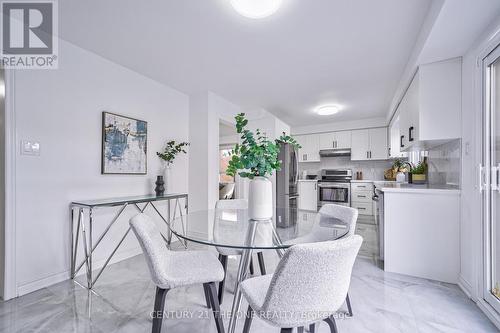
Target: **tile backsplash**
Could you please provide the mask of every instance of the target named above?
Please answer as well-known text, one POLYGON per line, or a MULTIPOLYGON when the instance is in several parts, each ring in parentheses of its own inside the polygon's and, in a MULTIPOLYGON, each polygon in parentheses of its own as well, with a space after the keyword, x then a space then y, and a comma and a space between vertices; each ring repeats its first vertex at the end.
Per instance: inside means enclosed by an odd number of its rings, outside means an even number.
POLYGON ((460 185, 461 153, 461 140, 457 139, 431 149, 427 151, 428 161, 428 175, 430 184, 437 184, 460 185))
MULTIPOLYGON (((423 156, 427 156, 428 164, 428 179, 430 184, 437 184, 460 185, 460 177, 461 139, 456 139, 424 151, 409 152, 409 161, 415 165, 423 156)), ((315 175, 319 173, 321 169, 334 169, 345 168, 352 169, 354 179, 357 171, 363 172, 363 179, 370 180, 384 180, 384 171, 392 167, 393 160, 377 161, 351 161, 349 157, 342 157, 333 157, 321 158, 321 162, 299 163, 299 170, 302 176, 302 171, 307 171, 308 175, 315 175)))
POLYGON ((342 157, 331 157, 321 158, 321 162, 299 163, 299 170, 302 175, 302 171, 307 171, 309 175, 316 175, 322 169, 332 169, 345 168, 352 169, 353 174, 353 178, 355 178, 356 172, 361 171, 363 174, 363 179, 370 180, 384 180, 384 171, 390 168, 393 162, 389 160, 381 161, 351 161, 349 157, 344 156, 342 157))

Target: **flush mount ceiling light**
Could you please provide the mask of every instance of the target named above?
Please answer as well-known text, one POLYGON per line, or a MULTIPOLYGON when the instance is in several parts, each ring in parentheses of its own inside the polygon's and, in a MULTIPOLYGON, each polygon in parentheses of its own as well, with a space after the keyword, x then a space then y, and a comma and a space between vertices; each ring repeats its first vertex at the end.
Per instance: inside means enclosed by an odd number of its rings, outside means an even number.
POLYGON ((324 105, 316 108, 315 111, 318 115, 332 115, 337 113, 338 111, 339 113, 339 107, 335 105, 324 105))
POLYGON ((264 18, 273 14, 278 10, 281 5, 282 0, 230 0, 231 4, 236 11, 243 16, 254 19, 264 18))

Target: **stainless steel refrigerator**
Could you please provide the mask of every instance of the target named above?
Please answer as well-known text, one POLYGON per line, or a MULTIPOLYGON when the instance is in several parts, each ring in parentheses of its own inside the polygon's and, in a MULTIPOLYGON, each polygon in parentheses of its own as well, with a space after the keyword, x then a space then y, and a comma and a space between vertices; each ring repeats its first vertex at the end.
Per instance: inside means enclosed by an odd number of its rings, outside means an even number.
POLYGON ((292 145, 283 143, 282 142, 278 158, 281 162, 281 170, 276 172, 276 223, 278 227, 287 227, 295 225, 297 222, 298 192, 298 179, 299 175, 298 164, 298 151, 292 145))

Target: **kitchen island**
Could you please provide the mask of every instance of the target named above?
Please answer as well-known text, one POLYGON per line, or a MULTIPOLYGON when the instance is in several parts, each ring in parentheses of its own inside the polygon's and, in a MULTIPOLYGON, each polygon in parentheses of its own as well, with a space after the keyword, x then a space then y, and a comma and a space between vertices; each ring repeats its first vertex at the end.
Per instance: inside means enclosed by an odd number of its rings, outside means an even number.
POLYGON ((460 191, 456 185, 432 185, 402 184, 374 182, 378 191, 383 193, 383 207, 384 267, 386 271, 393 272, 445 282, 457 283, 460 269, 459 238, 459 219, 460 191))

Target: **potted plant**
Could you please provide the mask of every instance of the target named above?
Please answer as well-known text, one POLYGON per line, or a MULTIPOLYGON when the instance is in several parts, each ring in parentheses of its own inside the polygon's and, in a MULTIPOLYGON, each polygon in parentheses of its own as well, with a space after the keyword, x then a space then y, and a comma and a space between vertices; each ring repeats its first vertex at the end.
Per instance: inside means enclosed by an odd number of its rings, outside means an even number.
POLYGON ((412 182, 416 184, 422 184, 426 182, 426 179, 427 165, 425 161, 420 161, 416 166, 412 168, 410 172, 412 177, 412 182))
POLYGON ((393 173, 396 174, 395 178, 397 182, 402 183, 400 182, 404 182, 406 178, 405 173, 406 172, 408 172, 410 168, 411 170, 411 165, 409 162, 405 161, 402 159, 396 159, 393 164, 392 169, 393 167, 393 173))
POLYGON ((278 158, 281 143, 288 143, 299 149, 300 145, 290 136, 283 134, 279 139, 273 140, 269 140, 258 128, 254 133, 246 128, 248 122, 243 112, 235 116, 237 133, 241 135, 241 143, 237 144, 232 151, 226 174, 234 177, 237 174, 241 177, 250 179, 249 188, 249 218, 255 220, 267 220, 271 219, 273 215, 272 194, 272 183, 268 178, 275 171, 281 169, 281 162, 278 158))
MULTIPOLYGON (((170 140, 172 141, 168 141, 163 151, 164 152, 156 152, 157 156, 163 161, 163 168, 162 166, 164 176, 157 176, 164 178, 164 182, 167 188, 169 181, 169 176, 171 165, 179 153, 187 154, 186 148, 190 144, 187 142, 182 142, 178 143, 174 140, 170 140)), ((161 180, 158 178, 157 182, 161 180)), ((158 188, 158 183, 157 186, 158 188)), ((158 195, 158 190, 157 193, 158 195)))

